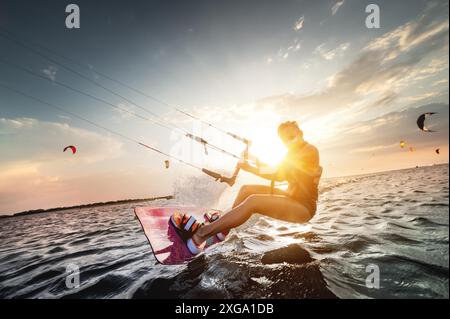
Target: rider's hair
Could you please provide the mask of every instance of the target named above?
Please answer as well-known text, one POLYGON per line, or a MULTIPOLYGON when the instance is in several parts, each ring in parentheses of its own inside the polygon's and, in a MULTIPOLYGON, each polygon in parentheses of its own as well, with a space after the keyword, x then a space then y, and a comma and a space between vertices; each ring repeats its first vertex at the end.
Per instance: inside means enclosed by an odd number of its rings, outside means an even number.
POLYGON ((281 135, 281 132, 285 129, 289 127, 292 127, 298 130, 299 134, 301 134, 303 137, 303 133, 299 127, 297 122, 295 121, 287 121, 282 123, 281 123, 278 128, 278 135, 281 135))

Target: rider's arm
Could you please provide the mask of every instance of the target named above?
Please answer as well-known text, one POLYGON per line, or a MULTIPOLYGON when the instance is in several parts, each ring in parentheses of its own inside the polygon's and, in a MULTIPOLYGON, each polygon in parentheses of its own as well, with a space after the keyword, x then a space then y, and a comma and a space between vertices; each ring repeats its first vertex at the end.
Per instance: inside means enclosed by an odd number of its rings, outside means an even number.
POLYGON ((241 169, 260 177, 269 180, 280 181, 280 182, 285 180, 284 174, 282 174, 281 170, 277 168, 271 168, 268 166, 261 167, 257 167, 250 165, 248 162, 244 162, 240 164, 241 169))

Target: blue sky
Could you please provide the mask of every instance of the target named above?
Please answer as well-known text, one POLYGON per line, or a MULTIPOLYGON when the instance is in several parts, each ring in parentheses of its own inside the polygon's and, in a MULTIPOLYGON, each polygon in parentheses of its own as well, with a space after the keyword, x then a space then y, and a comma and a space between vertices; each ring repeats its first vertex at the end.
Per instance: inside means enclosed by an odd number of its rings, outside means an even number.
MULTIPOLYGON (((137 102, 171 123, 202 135, 217 144, 239 153, 240 145, 168 108, 97 76, 92 70, 97 70, 223 127, 253 139, 253 152, 274 163, 284 152, 276 137, 276 127, 283 119, 299 120, 307 139, 318 146, 326 176, 338 176, 444 162, 448 162, 448 1, 377 1, 381 14, 381 29, 367 29, 365 7, 374 1, 323 1, 77 1, 81 11, 81 29, 67 30, 64 26, 66 1, 1 1, 0 6, 0 26, 28 45, 39 44, 90 67, 82 68, 75 64, 53 57, 95 81, 137 102), (426 111, 439 111, 428 123, 440 132, 422 135, 415 126, 415 117, 426 111), (416 150, 412 155, 398 148, 398 140, 407 140, 416 150), (439 157, 433 152, 436 147, 443 149, 439 157)), ((131 197, 143 197, 171 193, 174 181, 180 176, 198 173, 182 165, 173 165, 168 171, 163 168, 164 157, 149 152, 68 115, 0 88, 0 214, 21 210, 131 197), (77 156, 69 157, 60 150, 67 144, 76 144, 80 150, 77 156)), ((204 155, 201 148, 167 130, 109 107, 57 85, 54 81, 59 81, 106 100, 122 108, 144 115, 140 109, 5 38, 0 36, 0 58, 27 68, 50 79, 46 82, 0 62, 0 81, 36 97, 58 105, 100 124, 204 166, 232 170, 235 162, 217 154, 204 155)))

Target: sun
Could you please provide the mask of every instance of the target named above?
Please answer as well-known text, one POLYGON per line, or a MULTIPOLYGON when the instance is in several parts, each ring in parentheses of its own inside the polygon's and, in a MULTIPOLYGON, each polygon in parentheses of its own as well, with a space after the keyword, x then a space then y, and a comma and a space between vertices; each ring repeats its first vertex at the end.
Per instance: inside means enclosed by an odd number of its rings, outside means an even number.
POLYGON ((271 166, 276 166, 284 157, 287 151, 285 147, 282 143, 277 134, 270 130, 264 129, 257 129, 253 131, 253 142, 250 149, 250 153, 255 156, 261 161, 271 166))

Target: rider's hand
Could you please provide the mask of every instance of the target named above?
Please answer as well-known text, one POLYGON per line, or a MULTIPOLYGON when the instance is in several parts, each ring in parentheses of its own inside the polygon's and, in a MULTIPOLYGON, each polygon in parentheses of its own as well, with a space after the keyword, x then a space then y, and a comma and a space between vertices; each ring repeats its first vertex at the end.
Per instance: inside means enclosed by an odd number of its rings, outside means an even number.
POLYGON ((240 170, 241 169, 247 171, 251 168, 251 166, 247 161, 243 161, 239 163, 240 170))

